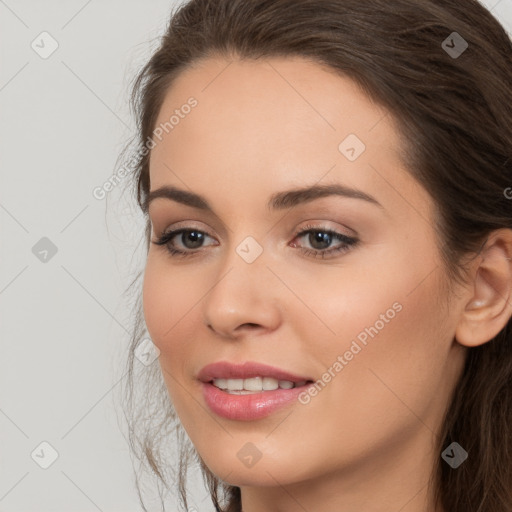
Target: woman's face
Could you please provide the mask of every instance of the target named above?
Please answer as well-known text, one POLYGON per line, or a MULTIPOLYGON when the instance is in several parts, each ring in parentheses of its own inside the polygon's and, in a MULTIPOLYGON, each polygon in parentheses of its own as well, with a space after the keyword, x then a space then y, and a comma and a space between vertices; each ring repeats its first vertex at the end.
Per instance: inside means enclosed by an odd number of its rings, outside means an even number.
POLYGON ((378 470, 393 471, 426 467, 441 455, 432 448, 448 398, 462 368, 463 348, 453 341, 459 307, 446 308, 451 301, 442 285, 444 279, 433 220, 433 204, 426 191, 413 180, 399 160, 399 138, 386 112, 367 98, 353 82, 307 60, 294 58, 231 62, 210 58, 183 72, 168 91, 157 120, 150 166, 150 192, 169 186, 188 195, 155 197, 149 207, 153 241, 169 230, 188 229, 162 245, 150 244, 143 289, 144 312, 149 334, 160 351, 159 360, 169 394, 182 423, 203 460, 222 480, 238 486, 275 486, 324 479, 330 474, 344 475, 348 486, 378 470), (297 192, 303 188, 335 186, 348 194, 297 192), (205 201, 186 204, 182 200, 198 195, 205 201), (252 368, 244 363, 260 363, 274 369, 252 368), (259 391, 234 392, 241 384, 259 391), (202 368, 218 362, 228 364, 210 370, 202 368), (170 254, 169 249, 186 252, 185 256, 170 254))

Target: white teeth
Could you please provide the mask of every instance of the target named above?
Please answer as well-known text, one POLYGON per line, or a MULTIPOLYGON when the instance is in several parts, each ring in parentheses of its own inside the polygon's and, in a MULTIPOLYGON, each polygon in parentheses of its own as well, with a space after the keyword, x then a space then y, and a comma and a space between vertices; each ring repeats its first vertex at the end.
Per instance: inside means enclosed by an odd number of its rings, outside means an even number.
POLYGON ((264 377, 263 379, 262 386, 263 390, 274 390, 279 388, 279 381, 276 379, 269 377, 264 377))
POLYGON ((250 378, 244 379, 243 384, 243 389, 247 390, 248 391, 262 391, 263 389, 262 378, 260 377, 253 377, 255 378, 250 378))
POLYGON ((217 388, 231 392, 240 392, 236 394, 248 394, 251 392, 258 392, 275 390, 279 388, 284 389, 290 389, 297 386, 305 384, 305 381, 295 384, 294 382, 285 380, 280 380, 270 377, 251 377, 253 378, 241 379, 213 379, 213 383, 217 388), (245 393, 246 390, 249 393, 245 393))
POLYGON ((213 382, 215 386, 221 389, 227 389, 227 379, 215 379, 213 382))
POLYGON ((244 388, 244 379, 226 379, 226 381, 228 389, 237 390, 243 390, 244 388))

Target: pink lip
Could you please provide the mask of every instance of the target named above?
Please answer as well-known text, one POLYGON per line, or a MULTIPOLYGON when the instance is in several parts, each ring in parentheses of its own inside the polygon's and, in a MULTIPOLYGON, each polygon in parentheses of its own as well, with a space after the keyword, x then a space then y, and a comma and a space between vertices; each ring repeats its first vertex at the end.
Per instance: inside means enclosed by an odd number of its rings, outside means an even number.
POLYGON ((297 376, 280 369, 259 363, 249 362, 242 364, 233 364, 226 362, 218 362, 206 366, 198 373, 198 378, 202 383, 203 396, 208 407, 216 414, 228 419, 243 421, 251 421, 263 418, 270 415, 275 411, 297 400, 298 395, 304 391, 311 384, 313 379, 297 376), (278 380, 287 380, 297 383, 305 380, 307 384, 290 389, 279 389, 244 395, 231 394, 214 386, 211 380, 222 378, 249 378, 258 376, 272 377, 278 380))
POLYGON ((210 364, 202 368, 198 375, 198 379, 203 382, 210 382, 214 379, 225 378, 242 378, 242 379, 260 376, 265 377, 272 377, 278 380, 288 380, 296 383, 297 382, 312 380, 309 376, 297 376, 281 369, 264 364, 255 362, 247 362, 240 364, 235 364, 223 361, 210 364))

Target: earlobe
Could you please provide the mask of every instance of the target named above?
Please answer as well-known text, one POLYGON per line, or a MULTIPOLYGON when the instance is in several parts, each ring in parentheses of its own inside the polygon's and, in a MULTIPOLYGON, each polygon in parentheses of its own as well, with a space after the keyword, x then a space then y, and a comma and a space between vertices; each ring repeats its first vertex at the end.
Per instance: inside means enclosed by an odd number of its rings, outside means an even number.
POLYGON ((512 230, 498 230, 488 240, 479 257, 473 274, 474 278, 471 287, 472 293, 463 310, 455 332, 455 340, 465 346, 472 347, 481 345, 493 339, 506 325, 512 316, 512 230))

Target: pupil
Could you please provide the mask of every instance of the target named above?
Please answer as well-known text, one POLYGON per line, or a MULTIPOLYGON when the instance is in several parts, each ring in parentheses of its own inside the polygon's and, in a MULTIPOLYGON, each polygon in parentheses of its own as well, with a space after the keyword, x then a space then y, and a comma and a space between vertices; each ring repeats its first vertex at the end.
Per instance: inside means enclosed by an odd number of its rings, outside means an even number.
POLYGON ((185 246, 189 248, 196 248, 200 246, 202 241, 202 233, 197 232, 193 231, 191 231, 187 233, 183 233, 182 241, 183 241, 185 246), (186 243, 185 242, 186 238, 183 237, 183 236, 187 236, 189 240, 192 240, 192 247, 191 247, 186 243))
POLYGON ((317 232, 311 232, 310 235, 309 240, 312 246, 316 249, 324 249, 328 247, 330 243, 331 239, 331 235, 327 233, 317 232), (324 246, 316 247, 315 245, 317 242, 325 244, 324 246))

